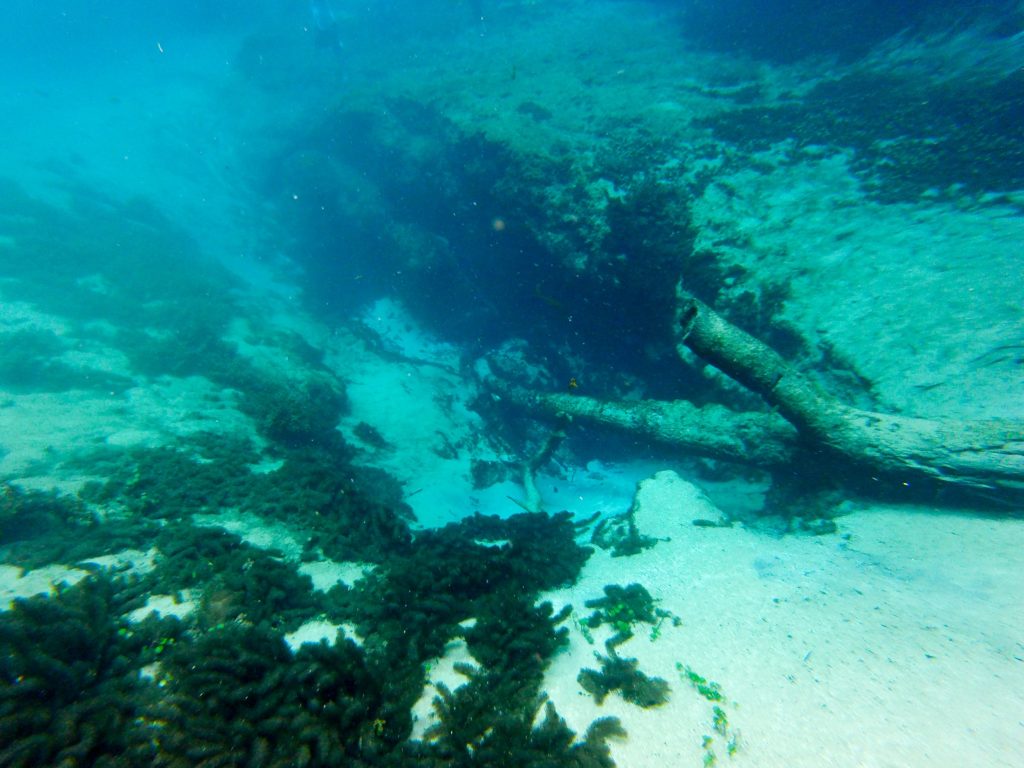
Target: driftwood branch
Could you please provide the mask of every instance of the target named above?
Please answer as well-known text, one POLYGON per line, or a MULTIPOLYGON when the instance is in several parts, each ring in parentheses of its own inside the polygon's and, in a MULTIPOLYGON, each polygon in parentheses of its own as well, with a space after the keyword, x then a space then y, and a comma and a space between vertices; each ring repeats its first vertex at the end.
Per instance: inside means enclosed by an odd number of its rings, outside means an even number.
POLYGON ((697 299, 680 291, 678 318, 679 341, 693 352, 766 400, 795 428, 804 441, 849 462, 859 471, 883 475, 904 484, 923 482, 1011 496, 1024 492, 1024 422, 998 419, 973 421, 931 420, 861 410, 842 404, 797 370, 766 345, 731 324, 697 299))
POLYGON ((514 385, 494 377, 487 383, 506 403, 523 409, 537 417, 563 417, 624 431, 672 446, 693 455, 771 468, 782 467, 792 463, 799 450, 797 430, 772 413, 739 413, 718 405, 696 406, 686 401, 606 401, 575 394, 539 392, 514 385))
POLYGON ((566 436, 565 427, 565 419, 560 416, 558 425, 549 435, 543 444, 536 453, 522 464, 522 481, 525 497, 523 502, 514 502, 529 512, 543 512, 543 503, 541 495, 536 483, 536 475, 539 470, 550 461, 553 455, 566 436))

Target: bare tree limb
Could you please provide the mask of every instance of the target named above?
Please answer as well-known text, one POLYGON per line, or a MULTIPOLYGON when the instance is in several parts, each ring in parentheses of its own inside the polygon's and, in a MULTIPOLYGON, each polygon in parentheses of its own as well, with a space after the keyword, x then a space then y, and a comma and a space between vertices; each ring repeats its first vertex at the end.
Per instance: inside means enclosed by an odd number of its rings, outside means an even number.
POLYGON ((558 425, 549 435, 539 450, 522 465, 522 481, 525 497, 523 503, 515 502, 529 512, 543 512, 543 501, 536 483, 536 474, 542 467, 550 461, 554 453, 566 437, 564 418, 560 416, 558 425))
POLYGON ((535 392, 494 377, 488 380, 489 386, 509 404, 522 408, 535 415, 547 417, 566 417, 621 430, 679 448, 694 455, 770 468, 785 466, 793 462, 798 450, 798 438, 796 430, 776 415, 769 413, 739 413, 719 405, 696 406, 687 401, 605 401, 576 394, 535 392))
POLYGON ((883 474, 904 483, 925 481, 998 494, 1004 490, 1012 496, 1024 491, 1024 422, 1005 419, 970 421, 930 420, 861 410, 842 404, 797 370, 766 345, 731 324, 702 302, 679 290, 678 328, 680 343, 764 399, 809 442, 852 462, 859 471, 883 474))

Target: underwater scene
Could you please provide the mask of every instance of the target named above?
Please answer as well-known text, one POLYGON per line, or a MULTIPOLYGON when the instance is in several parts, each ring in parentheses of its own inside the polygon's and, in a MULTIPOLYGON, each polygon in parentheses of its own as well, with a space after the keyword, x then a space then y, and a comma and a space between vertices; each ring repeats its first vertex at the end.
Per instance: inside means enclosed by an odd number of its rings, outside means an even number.
POLYGON ((0 768, 254 768, 498 766, 512 768, 1015 768, 1024 764, 1024 10, 1021 0, 152 0, 5 0, 0 53, 0 768))

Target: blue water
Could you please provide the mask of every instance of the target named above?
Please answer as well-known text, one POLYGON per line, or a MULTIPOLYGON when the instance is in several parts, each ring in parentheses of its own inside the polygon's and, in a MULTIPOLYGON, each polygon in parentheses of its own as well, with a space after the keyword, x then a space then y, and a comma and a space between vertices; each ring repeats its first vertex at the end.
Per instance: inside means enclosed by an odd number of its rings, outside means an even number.
POLYGON ((111 765, 512 765, 1015 766, 1024 752, 1021 527, 1024 424, 1024 13, 1018 2, 731 0, 313 0, 8 3, 0 39, 0 766, 111 765), (704 302, 798 379, 860 426, 924 432, 926 443, 844 446, 841 427, 822 431, 731 358, 680 334, 689 296, 704 302), (645 583, 651 606, 602 588, 645 583))

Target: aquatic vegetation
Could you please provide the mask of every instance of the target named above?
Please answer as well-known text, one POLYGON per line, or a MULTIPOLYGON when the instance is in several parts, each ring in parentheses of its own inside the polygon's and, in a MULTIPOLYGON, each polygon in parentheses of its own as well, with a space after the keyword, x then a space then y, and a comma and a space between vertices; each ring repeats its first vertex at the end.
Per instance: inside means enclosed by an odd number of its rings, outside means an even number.
POLYGON ((176 226, 153 204, 140 197, 121 203, 83 186, 69 186, 70 206, 56 206, 32 197, 14 183, 6 180, 0 182, 0 204, 5 212, 4 231, 14 247, 0 248, 0 270, 19 277, 18 297, 61 316, 89 320, 105 318, 117 325, 162 326, 176 315, 179 319, 195 312, 201 316, 226 315, 232 302, 225 291, 222 301, 210 302, 206 290, 225 289, 233 283, 225 269, 200 254, 195 241, 181 228, 176 226))
POLYGON ((719 734, 723 736, 727 736, 728 726, 727 716, 722 708, 718 706, 713 706, 713 729, 719 734))
POLYGON ((577 680, 584 689, 593 695, 598 703, 602 703, 609 693, 616 691, 627 701, 645 708, 657 706, 666 702, 670 690, 668 682, 661 678, 648 676, 638 669, 639 662, 635 659, 619 657, 613 648, 609 648, 608 656, 595 655, 601 666, 600 671, 587 668, 579 673, 577 680))
POLYGON ((581 622, 573 614, 573 624, 580 632, 588 644, 593 645, 595 642, 593 635, 589 628, 586 624, 581 622))
POLYGON ((906 76, 879 69, 873 72, 864 69, 818 84, 798 103, 740 108, 696 121, 712 130, 719 137, 751 151, 786 137, 801 136, 804 144, 852 147, 856 149, 854 169, 863 178, 866 191, 883 202, 898 202, 920 199, 920 195, 938 192, 947 195, 1019 188, 1024 181, 1024 164, 1012 149, 1006 127, 1013 124, 1015 138, 1020 139, 1020 126, 1010 116, 1020 105, 1006 97, 1008 81, 984 82, 935 81, 918 75, 906 76), (893 139, 878 143, 877 129, 882 120, 893 139), (922 106, 912 106, 915 98, 922 106))
MULTIPOLYGON (((566 583, 577 573, 590 551, 576 545, 571 518, 567 513, 551 516, 540 514, 521 514, 505 519, 476 515, 441 529, 421 532, 413 542, 393 550, 394 556, 384 560, 385 567, 365 577, 351 589, 336 587, 330 593, 342 612, 350 612, 369 648, 380 646, 383 653, 398 654, 408 647, 424 659, 441 655, 446 641, 462 633, 457 623, 474 616, 483 618, 485 626, 499 628, 502 621, 518 621, 514 615, 502 618, 491 600, 510 601, 509 605, 536 614, 533 608, 522 602, 540 590, 566 583), (503 546, 483 546, 475 540, 508 541, 503 546), (509 590, 519 594, 516 601, 504 592, 509 590), (490 623, 487 616, 494 615, 496 623, 490 623)), ((481 633, 474 634, 475 642, 484 643, 481 633)), ((521 619, 536 628, 535 619, 521 619)))
POLYGON ((352 589, 332 589, 337 613, 356 621, 371 668, 383 670, 394 687, 393 699, 411 704, 418 695, 423 676, 422 662, 442 654, 446 642, 463 635, 481 669, 459 668, 471 680, 454 692, 441 687, 435 706, 439 721, 424 744, 407 747, 422 765, 450 764, 451 759, 476 764, 555 765, 611 765, 603 741, 615 729, 595 730, 580 743, 550 708, 541 727, 533 728, 543 670, 549 658, 566 644, 567 629, 557 626, 568 617, 569 608, 556 614, 550 604, 533 605, 535 593, 573 579, 590 551, 575 544, 575 532, 570 515, 521 514, 505 519, 477 515, 435 531, 424 531, 396 557, 390 558, 352 589), (473 616, 477 622, 466 631, 458 623, 473 616), (498 546, 478 545, 479 540, 508 542, 498 546))
POLYGON ((534 725, 542 700, 538 692, 546 661, 566 643, 567 607, 556 615, 550 603, 533 604, 536 591, 571 578, 588 552, 576 545, 570 516, 520 515, 516 519, 478 518, 396 545, 355 589, 338 588, 324 597, 291 564, 217 529, 195 527, 171 518, 156 539, 157 563, 151 574, 130 583, 112 581, 104 573, 52 596, 19 601, 14 611, 0 615, 0 670, 11 687, 0 696, 0 720, 16 738, 6 755, 18 757, 13 766, 57 765, 56 755, 80 755, 176 768, 201 764, 286 766, 389 765, 441 766, 455 753, 471 763, 491 765, 503 755, 514 755, 518 765, 612 766, 605 740, 622 732, 616 721, 599 720, 579 740, 549 704, 540 723, 534 725), (440 723, 433 739, 410 743, 411 707, 423 688, 425 660, 439 653, 450 639, 463 634, 482 666, 470 683, 447 697, 440 691, 440 723), (365 649, 340 636, 334 645, 307 645, 292 653, 284 642, 284 631, 309 618, 321 616, 358 621, 367 634, 365 649), (187 589, 202 589, 198 610, 183 621, 148 619, 136 625, 123 618, 150 593, 187 589), (500 548, 472 543, 476 535, 498 536, 510 542, 500 548), (471 614, 478 620, 468 631, 456 623, 471 614), (32 709, 42 693, 47 719, 32 709), (45 732, 52 722, 62 724, 58 739, 45 732), (543 568, 531 547, 543 548, 543 568))
POLYGON ((719 702, 724 700, 719 684, 713 681, 709 681, 697 673, 688 666, 677 663, 676 667, 683 679, 689 682, 699 694, 709 701, 714 702, 719 702))
POLYGON ((506 479, 511 471, 511 467, 504 462, 472 458, 470 468, 474 491, 487 488, 506 479))
POLYGON ((381 690, 358 648, 350 640, 340 639, 334 645, 308 644, 292 654, 278 632, 246 624, 232 623, 205 633, 192 643, 175 645, 162 659, 163 698, 147 714, 163 723, 156 736, 160 757, 158 765, 177 766, 194 765, 208 760, 211 764, 311 765, 324 766, 341 764, 372 742, 381 742, 390 734, 381 711, 381 690))
POLYGON ((331 449, 320 446, 280 449, 281 461, 275 470, 259 474, 251 469, 262 458, 248 441, 214 434, 200 434, 174 447, 136 448, 118 452, 106 451, 81 457, 67 465, 106 478, 105 482, 88 484, 80 494, 89 503, 121 509, 133 519, 187 520, 193 513, 233 509, 260 519, 279 520, 307 533, 306 548, 311 554, 318 551, 339 560, 352 559, 374 561, 409 539, 408 508, 401 500, 401 488, 384 471, 350 466, 344 446, 331 449))
POLYGON ((63 496, 51 491, 26 490, 6 482, 0 484, 0 545, 42 534, 54 528, 67 525, 82 527, 94 521, 81 502, 73 497, 63 496))
POLYGON ((727 754, 731 757, 735 755, 739 748, 739 732, 733 732, 729 734, 726 748, 727 750, 727 754))
MULTIPOLYGON (((702 697, 712 704, 710 720, 712 731, 725 741, 726 754, 731 758, 737 753, 740 743, 740 733, 730 725, 726 708, 730 704, 722 692, 719 684, 708 680, 687 666, 677 662, 676 667, 682 680, 689 683, 702 697)), ((704 765, 709 766, 717 763, 717 756, 714 751, 715 737, 711 735, 705 735, 702 740, 702 747, 704 751, 704 765)))
POLYGON ((130 517, 171 520, 183 520, 198 512, 208 512, 236 506, 254 483, 249 465, 258 462, 258 455, 247 441, 210 434, 197 436, 176 446, 131 448, 118 451, 106 450, 80 456, 67 462, 64 466, 106 478, 101 482, 91 482, 79 494, 88 503, 121 509, 130 517))
POLYGON ((616 645, 633 636, 633 628, 638 623, 647 623, 652 625, 652 640, 660 635, 660 628, 663 621, 669 619, 675 627, 681 625, 681 620, 670 612, 655 607, 655 601, 646 588, 635 582, 624 587, 619 585, 609 584, 604 587, 605 597, 585 601, 585 607, 597 609, 582 622, 591 630, 608 623, 613 628, 619 640, 616 645))
POLYGON ((514 671, 520 675, 529 670, 540 671, 548 659, 558 650, 568 645, 568 628, 555 628, 568 617, 571 610, 569 605, 555 616, 551 603, 545 602, 533 607, 531 600, 511 591, 502 591, 489 598, 482 600, 475 625, 465 633, 466 642, 474 658, 489 669, 514 671))
POLYGON ((639 533, 631 511, 623 514, 602 519, 595 528, 590 541, 603 549, 611 549, 613 557, 629 556, 638 554, 652 547, 657 543, 658 539, 639 533))
POLYGON ((60 357, 73 346, 49 330, 37 328, 0 332, 0 385, 10 390, 20 392, 62 392, 76 389, 120 392, 133 384, 129 378, 113 372, 71 365, 60 357))
POLYGON ((609 755, 607 739, 624 737, 625 733, 617 718, 601 718, 593 722, 582 739, 578 739, 545 696, 530 695, 530 688, 509 691, 506 679, 484 673, 470 675, 470 682, 453 692, 443 685, 437 685, 439 696, 433 701, 439 722, 427 731, 428 746, 419 751, 426 766, 444 765, 525 766, 532 768, 559 766, 571 768, 612 768, 614 764, 609 755), (507 701, 510 695, 522 704, 494 716, 494 701, 507 701), (543 719, 535 726, 541 707, 545 709, 543 719))
POLYGON ((276 443, 285 446, 297 447, 319 445, 327 448, 340 446, 342 442, 336 428, 347 405, 347 397, 337 381, 325 376, 313 375, 294 381, 261 373, 250 381, 240 403, 241 409, 253 417, 260 432, 276 443))
MULTIPOLYGON (((184 634, 184 626, 174 618, 129 623, 122 617, 143 600, 142 582, 129 583, 98 576, 49 596, 17 601, 12 612, 0 614, 0 673, 5 684, 0 700, 0 725, 9 737, 0 749, 0 762, 5 765, 112 764, 191 766, 201 764, 336 765, 373 742, 397 738, 387 727, 379 689, 358 648, 343 638, 333 645, 308 645, 292 655, 279 631, 234 620, 196 635, 184 634), (153 678, 139 674, 142 667, 156 662, 153 678)), ((259 598, 244 603, 250 612, 259 598)))
POLYGON ((115 518, 100 522, 93 510, 76 497, 60 493, 26 489, 0 482, 0 549, 4 562, 29 569, 57 562, 70 563, 135 547, 152 540, 159 528, 151 521, 134 521, 115 518))
POLYGON ((206 629, 238 621, 290 631, 323 609, 323 604, 316 599, 310 578, 297 572, 295 564, 282 561, 279 553, 254 547, 222 529, 179 525, 157 536, 156 545, 159 555, 155 568, 147 577, 157 592, 170 595, 187 588, 202 588, 202 594, 197 619, 198 626, 206 629))
POLYGON ((366 445, 376 449, 386 449, 390 445, 377 428, 363 421, 359 421, 353 429, 353 434, 366 445))
POLYGON ((53 595, 16 600, 11 611, 0 613, 0 733, 5 734, 0 747, 0 764, 10 766, 101 765, 114 758, 126 759, 131 764, 148 764, 153 757, 148 728, 137 717, 148 700, 149 685, 139 674, 142 668, 155 659, 161 638, 180 638, 182 627, 175 619, 152 620, 130 625, 121 616, 144 601, 140 583, 90 576, 75 586, 61 588, 53 595))

